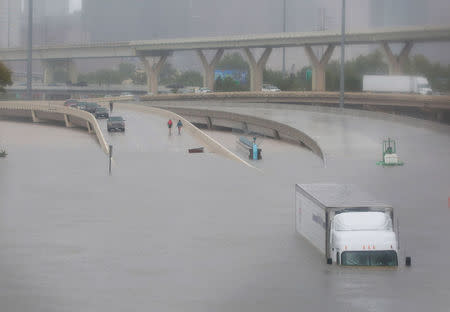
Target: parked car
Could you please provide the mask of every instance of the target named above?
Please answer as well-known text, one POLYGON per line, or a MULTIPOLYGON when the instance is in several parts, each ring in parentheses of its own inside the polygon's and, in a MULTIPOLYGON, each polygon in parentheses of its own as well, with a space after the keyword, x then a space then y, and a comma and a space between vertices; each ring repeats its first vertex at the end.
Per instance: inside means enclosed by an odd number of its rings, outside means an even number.
POLYGON ((64 102, 64 106, 72 107, 76 107, 76 105, 78 102, 78 100, 74 99, 69 99, 64 102))
POLYGON ((203 88, 199 88, 195 90, 195 93, 205 94, 206 93, 210 93, 212 92, 209 88, 201 87, 203 88))
POLYGON ((102 118, 109 118, 109 111, 104 107, 98 106, 100 107, 97 107, 94 114, 97 119, 102 118))
POLYGON ((263 92, 280 92, 281 90, 277 87, 273 85, 267 84, 263 84, 262 89, 263 92))
POLYGON ((120 131, 125 132, 125 120, 120 116, 112 116, 108 118, 107 124, 107 128, 108 132, 115 131, 120 131))
POLYGON ((86 109, 85 110, 93 114, 97 111, 95 110, 100 107, 97 103, 91 102, 86 102, 85 105, 86 105, 86 109))
POLYGON ((88 85, 88 83, 84 81, 79 81, 81 82, 74 83, 72 84, 73 86, 82 87, 87 87, 88 85))
POLYGON ((81 110, 87 111, 87 102, 79 102, 75 104, 77 106, 75 107, 81 110))
POLYGON ((133 97, 133 94, 129 92, 122 92, 120 95, 120 97, 133 97))

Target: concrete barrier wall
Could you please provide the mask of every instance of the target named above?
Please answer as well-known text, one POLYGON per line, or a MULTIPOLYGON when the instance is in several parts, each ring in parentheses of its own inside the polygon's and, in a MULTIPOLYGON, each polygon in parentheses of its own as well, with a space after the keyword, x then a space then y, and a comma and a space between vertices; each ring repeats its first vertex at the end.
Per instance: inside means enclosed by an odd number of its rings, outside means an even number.
MULTIPOLYGON (((339 92, 213 92, 215 93, 197 94, 176 94, 158 95, 154 96, 150 95, 142 96, 140 100, 153 102, 164 101, 223 101, 232 102, 230 101, 257 103, 284 103, 314 105, 322 105, 339 106, 339 92)), ((347 92, 345 95, 345 102, 346 106, 380 107, 415 108, 426 110, 435 110, 450 111, 450 96, 440 96, 408 94, 388 94, 347 92)))
POLYGON ((66 123, 66 117, 68 123, 66 126, 74 125, 87 128, 89 130, 95 133, 102 150, 107 154, 109 153, 109 147, 106 141, 95 117, 91 113, 77 109, 63 106, 61 102, 33 102, 11 101, 0 101, 0 116, 23 117, 29 118, 35 122, 49 120, 62 122, 66 123))
POLYGON ((196 123, 203 120, 205 121, 209 118, 212 122, 212 126, 215 126, 214 120, 220 120, 219 126, 228 127, 232 128, 237 126, 237 129, 244 130, 245 125, 247 125, 248 130, 263 134, 271 137, 296 143, 307 147, 323 160, 324 160, 324 154, 317 142, 304 132, 284 124, 278 122, 257 117, 234 113, 207 109, 200 109, 176 107, 169 106, 163 108, 183 116, 190 120, 192 116, 196 123))

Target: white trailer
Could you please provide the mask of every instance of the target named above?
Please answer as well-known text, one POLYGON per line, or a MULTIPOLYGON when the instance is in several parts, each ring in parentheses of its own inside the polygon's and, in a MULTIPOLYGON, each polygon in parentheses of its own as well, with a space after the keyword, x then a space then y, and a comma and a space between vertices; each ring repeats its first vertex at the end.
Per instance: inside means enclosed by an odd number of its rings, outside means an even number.
MULTIPOLYGON (((371 196, 352 185, 328 184, 296 184, 295 215, 296 231, 314 245, 319 251, 325 255, 328 264, 336 263, 341 265, 356 266, 398 266, 398 242, 393 222, 393 208, 386 204, 375 201, 371 196)), ((409 256, 406 263, 410 264, 409 256)))
POLYGON ((425 95, 432 94, 432 89, 430 88, 428 80, 425 77, 417 76, 375 75, 363 75, 363 92, 375 92, 398 93, 412 93, 425 95))

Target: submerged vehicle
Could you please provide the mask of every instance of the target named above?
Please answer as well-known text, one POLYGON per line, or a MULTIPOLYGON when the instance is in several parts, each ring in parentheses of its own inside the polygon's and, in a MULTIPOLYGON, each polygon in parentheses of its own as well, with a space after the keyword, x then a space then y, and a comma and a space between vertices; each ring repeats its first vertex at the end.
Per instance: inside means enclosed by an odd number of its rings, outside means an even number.
POLYGON ((109 111, 104 107, 100 106, 98 107, 97 107, 94 113, 94 114, 97 119, 102 118, 109 118, 109 111))
POLYGON ((108 118, 107 125, 107 130, 108 132, 115 131, 120 131, 125 132, 125 120, 120 116, 112 116, 108 118))
MULTIPOLYGON (((296 231, 309 241, 321 252, 325 255, 328 264, 334 263, 345 266, 376 266, 397 267, 399 255, 398 236, 394 228, 394 212, 391 206, 374 200, 367 193, 363 192, 353 185, 329 184, 297 184, 295 205, 296 231)), ((412 260, 407 256, 406 262, 409 266, 412 260)))

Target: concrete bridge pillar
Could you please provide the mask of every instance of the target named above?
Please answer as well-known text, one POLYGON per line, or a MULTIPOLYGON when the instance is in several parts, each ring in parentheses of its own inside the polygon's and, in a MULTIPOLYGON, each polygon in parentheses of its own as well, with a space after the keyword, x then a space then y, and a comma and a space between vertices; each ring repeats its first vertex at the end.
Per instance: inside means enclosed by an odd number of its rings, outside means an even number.
POLYGON ((73 125, 70 120, 68 115, 66 114, 64 114, 64 117, 65 125, 68 129, 69 128, 73 127, 73 125))
POLYGON ((387 58, 389 67, 389 74, 392 75, 400 75, 404 73, 403 65, 407 60, 409 56, 411 50, 413 46, 413 41, 408 41, 410 42, 406 42, 398 56, 394 55, 389 45, 389 43, 385 42, 382 43, 382 48, 387 58))
POLYGON ((151 59, 147 57, 142 57, 140 58, 144 65, 144 68, 147 75, 147 84, 148 92, 154 94, 152 95, 157 95, 158 93, 158 85, 159 75, 162 68, 166 61, 168 56, 166 55, 162 55, 164 56, 159 56, 159 59, 155 62, 151 59))
POLYGON ((42 60, 42 64, 44 72, 44 84, 47 84, 55 82, 55 73, 59 70, 63 71, 67 73, 68 80, 72 83, 77 83, 78 75, 74 61, 71 59, 48 59, 46 60, 42 60))
POLYGON ((312 67, 312 91, 326 91, 326 81, 325 70, 328 63, 333 53, 335 45, 328 45, 326 50, 320 60, 319 60, 310 45, 305 46, 305 51, 311 63, 312 67))
POLYGON ((249 62, 250 68, 250 91, 261 91, 263 83, 263 71, 270 55, 272 51, 272 48, 265 48, 264 52, 258 61, 255 58, 250 48, 243 48, 246 54, 249 62))
POLYGON ((31 111, 32 119, 33 123, 39 123, 41 120, 36 116, 36 112, 33 110, 31 111))
POLYGON ((218 49, 213 58, 211 62, 208 62, 208 61, 202 50, 197 50, 197 53, 202 63, 204 70, 203 83, 203 87, 207 88, 213 91, 214 90, 215 80, 214 71, 217 64, 220 60, 223 55, 224 51, 224 49, 218 49))

